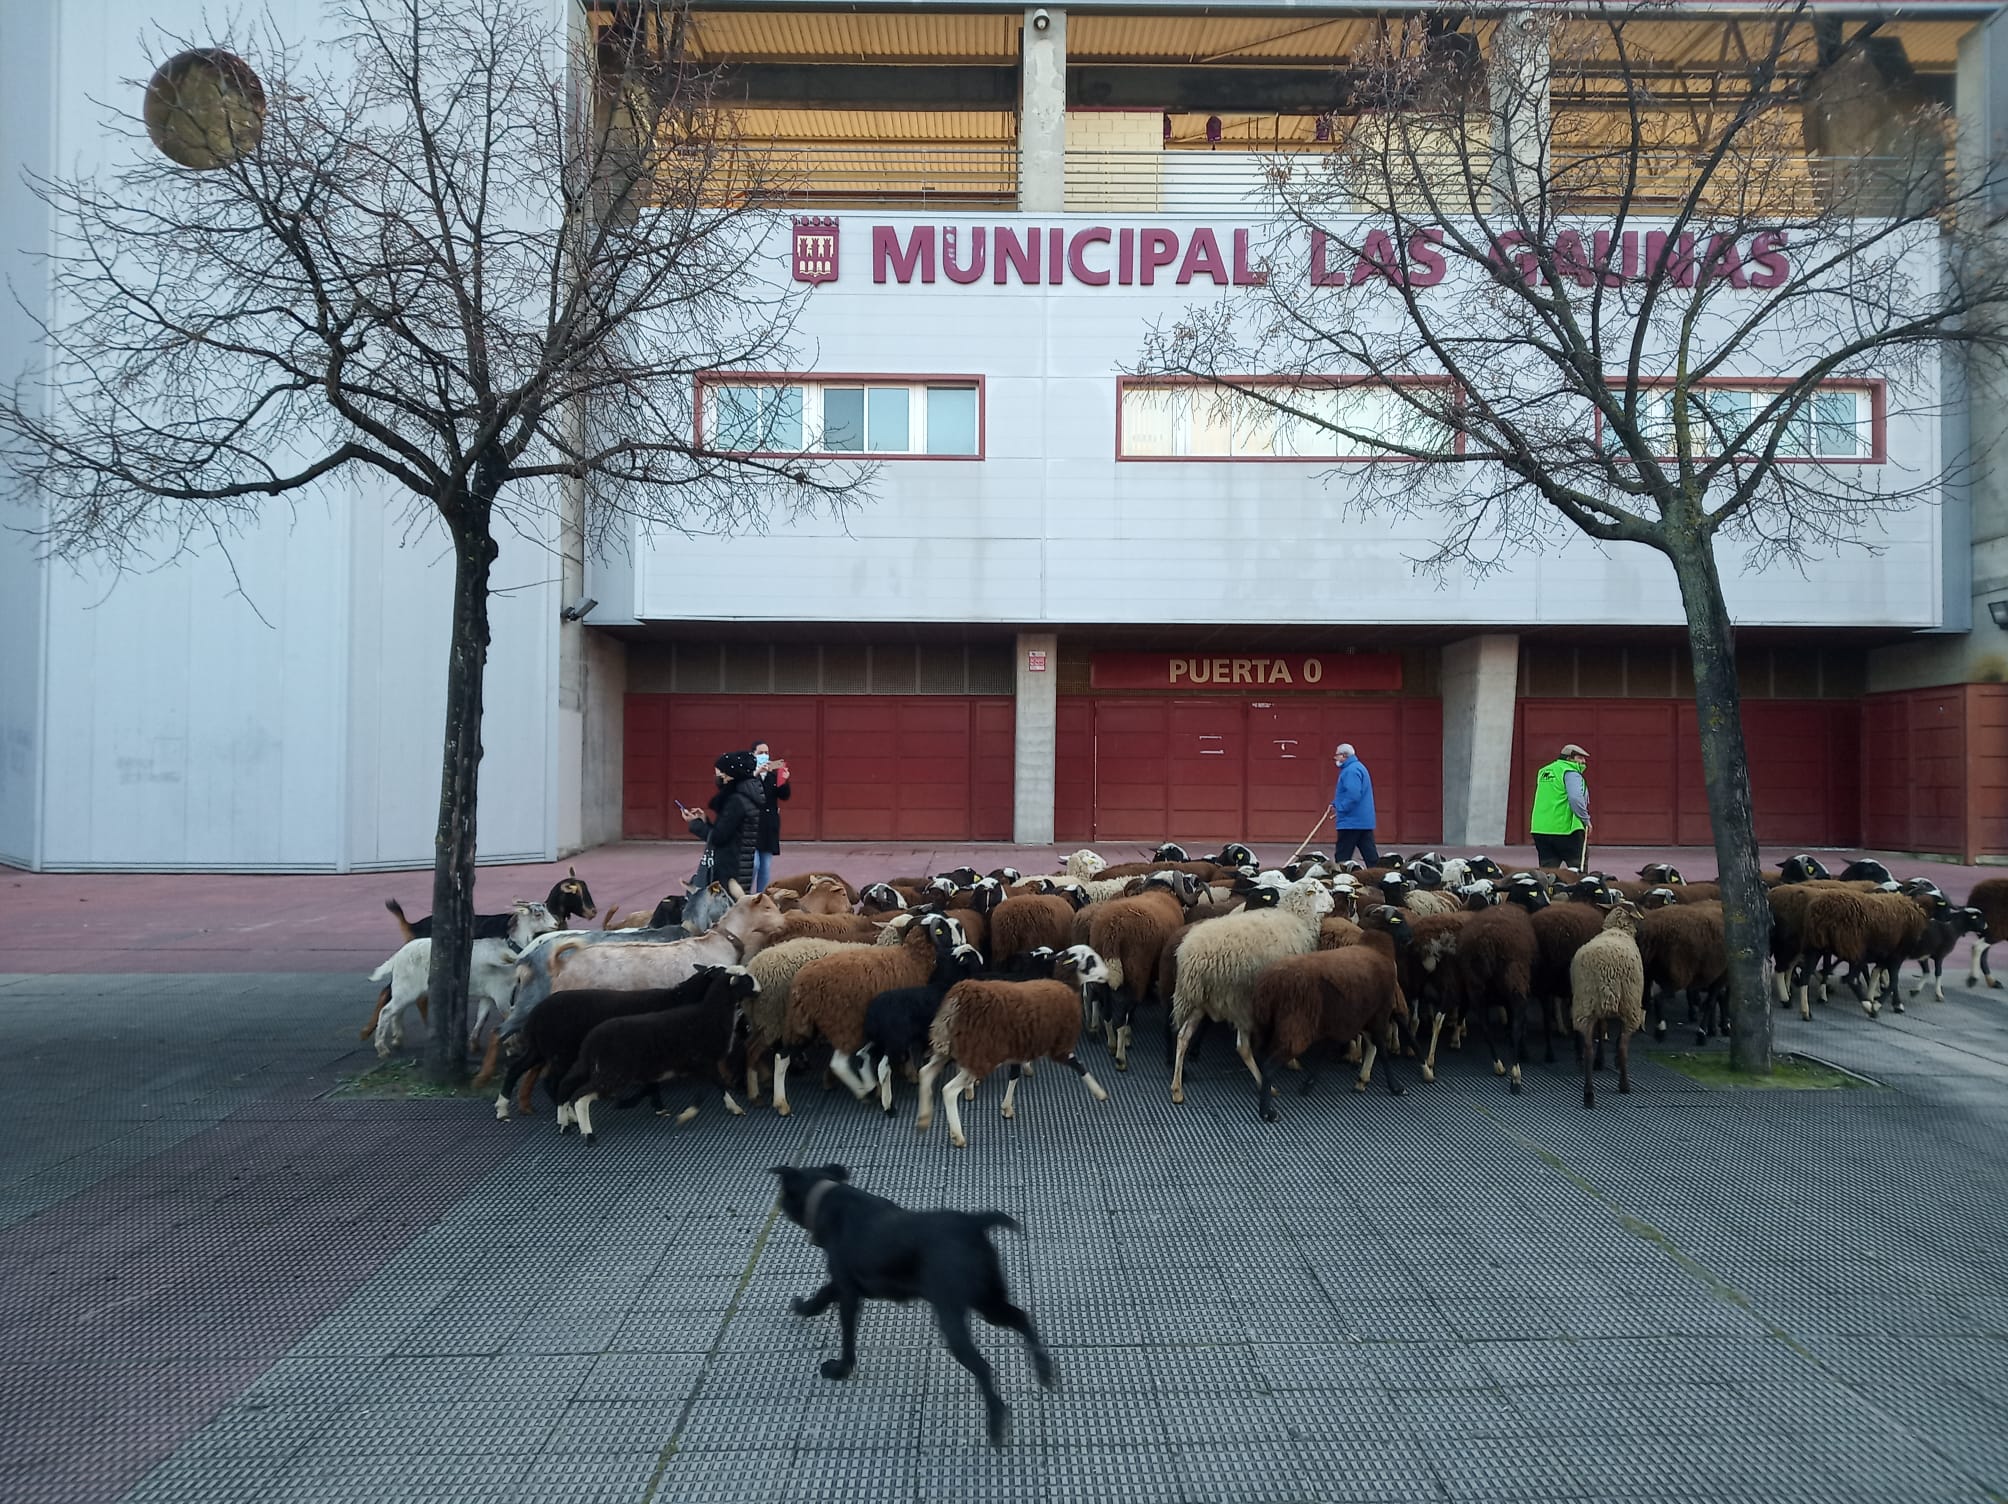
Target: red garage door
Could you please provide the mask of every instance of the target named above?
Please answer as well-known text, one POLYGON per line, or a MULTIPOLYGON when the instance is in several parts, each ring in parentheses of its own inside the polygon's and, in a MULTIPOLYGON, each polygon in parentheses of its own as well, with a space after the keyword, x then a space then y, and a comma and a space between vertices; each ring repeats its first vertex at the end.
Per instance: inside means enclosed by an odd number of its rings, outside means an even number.
POLYGON ((625 699, 624 835, 631 840, 681 837, 674 801, 699 805, 715 787, 711 770, 719 754, 762 736, 791 766, 793 795, 782 811, 784 844, 792 840, 1007 840, 1011 839, 1014 713, 1009 696, 759 696, 630 694, 625 699))
MULTIPOLYGON (((1529 699, 1518 704, 1508 838, 1524 842, 1534 776, 1568 742, 1580 743, 1591 755, 1589 781, 1597 840, 1612 845, 1710 845, 1713 839, 1702 772, 1696 716, 1692 702, 1672 699, 1529 699)), ((1742 707, 1758 840, 1769 845, 1846 846, 1859 841, 1858 705, 1833 701, 1752 701, 1742 707)))
POLYGON ((1334 775, 1330 749, 1342 740, 1352 741, 1374 774, 1379 836, 1384 841, 1435 841, 1441 832, 1441 703, 1422 699, 1300 699, 1273 702, 1100 696, 1062 699, 1059 720, 1056 826, 1059 839, 1212 842, 1232 839, 1300 842, 1329 798, 1334 775))

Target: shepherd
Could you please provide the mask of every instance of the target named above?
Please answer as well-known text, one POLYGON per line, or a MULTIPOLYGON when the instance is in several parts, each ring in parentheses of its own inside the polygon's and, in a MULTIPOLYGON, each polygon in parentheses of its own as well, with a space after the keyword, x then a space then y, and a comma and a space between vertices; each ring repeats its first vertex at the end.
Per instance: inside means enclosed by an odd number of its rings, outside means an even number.
POLYGON ((1335 824, 1335 860, 1343 865, 1357 849, 1362 862, 1370 867, 1378 865, 1380 858, 1374 838, 1376 819, 1371 774, 1350 743, 1340 743, 1335 750, 1335 760, 1338 770, 1332 807, 1335 824))

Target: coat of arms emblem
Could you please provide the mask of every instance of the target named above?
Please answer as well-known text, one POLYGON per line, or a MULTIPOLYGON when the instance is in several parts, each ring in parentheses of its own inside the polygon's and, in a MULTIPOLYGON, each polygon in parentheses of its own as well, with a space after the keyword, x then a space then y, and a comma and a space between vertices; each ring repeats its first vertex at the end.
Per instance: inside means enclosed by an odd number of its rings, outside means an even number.
POLYGON ((793 221, 793 275, 795 280, 815 284, 837 280, 839 265, 839 243, 838 220, 834 217, 796 217, 793 221))

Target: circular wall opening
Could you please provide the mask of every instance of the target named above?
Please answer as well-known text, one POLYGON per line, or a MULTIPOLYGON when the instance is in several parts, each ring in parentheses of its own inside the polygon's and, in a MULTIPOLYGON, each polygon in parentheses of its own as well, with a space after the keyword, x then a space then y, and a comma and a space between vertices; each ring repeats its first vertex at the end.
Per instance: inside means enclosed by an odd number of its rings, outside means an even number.
POLYGON ((187 50, 162 63, 148 83, 144 101, 144 120, 150 139, 163 154, 180 165, 203 171, 223 167, 256 149, 262 137, 266 100, 260 80, 248 64, 230 52, 215 48, 187 50))

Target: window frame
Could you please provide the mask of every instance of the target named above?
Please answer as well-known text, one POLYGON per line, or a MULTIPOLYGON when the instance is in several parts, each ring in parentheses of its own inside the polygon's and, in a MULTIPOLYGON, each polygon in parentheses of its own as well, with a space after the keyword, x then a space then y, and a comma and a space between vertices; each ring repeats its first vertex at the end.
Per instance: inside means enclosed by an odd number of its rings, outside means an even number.
MULTIPOLYGON (((1840 391, 1866 394, 1869 400, 1868 452, 1846 456, 1794 455, 1779 451, 1769 463, 1790 465, 1859 466, 1887 464, 1887 382, 1881 379, 1851 378, 1820 383, 1814 390, 1813 399, 1823 392, 1840 391)), ((1691 383, 1690 392, 1722 390, 1759 394, 1774 393, 1798 384, 1790 377, 1720 377, 1691 383)), ((1641 394, 1660 391, 1676 385, 1671 379, 1642 379, 1636 383, 1641 394)), ((1600 452, 1606 452, 1605 420, 1601 410, 1594 413, 1594 439, 1600 452)), ((1738 455, 1727 457, 1730 464, 1758 463, 1757 456, 1738 455)), ((1607 376, 1606 381, 1614 391, 1623 391, 1623 376, 1607 376)), ((1723 457, 1708 452, 1695 457, 1697 463, 1711 463, 1723 457)), ((1805 414, 1806 421, 1818 425, 1809 400, 1805 414)), ((1655 454, 1657 460, 1672 461, 1677 456, 1670 452, 1655 454)), ((1629 457, 1617 452, 1614 457, 1625 462, 1629 457)))
POLYGON ((904 387, 909 391, 909 434, 919 433, 924 443, 926 422, 926 392, 931 386, 973 389, 975 396, 975 452, 960 454, 939 454, 912 451, 838 450, 807 448, 801 451, 718 451, 747 459, 803 459, 902 463, 909 462, 966 463, 984 461, 987 451, 987 402, 986 377, 976 373, 720 371, 701 372, 697 377, 693 427, 696 445, 701 449, 706 443, 712 387, 795 386, 804 388, 803 415, 805 440, 809 413, 807 388, 904 387))
MULTIPOLYGON (((1335 454, 1159 455, 1126 453, 1124 447, 1124 412, 1126 397, 1133 390, 1165 391, 1181 388, 1207 389, 1220 387, 1220 383, 1196 377, 1153 378, 1122 376, 1117 378, 1114 458, 1120 463, 1344 465, 1365 464, 1431 464, 1456 459, 1466 454, 1466 435, 1453 430, 1451 450, 1439 458, 1420 458, 1399 454, 1335 454)), ((1340 390, 1359 387, 1420 387, 1447 389, 1454 387, 1450 377, 1407 377, 1392 381, 1363 376, 1316 378, 1229 375, 1226 380, 1240 386, 1317 390, 1340 390)))

